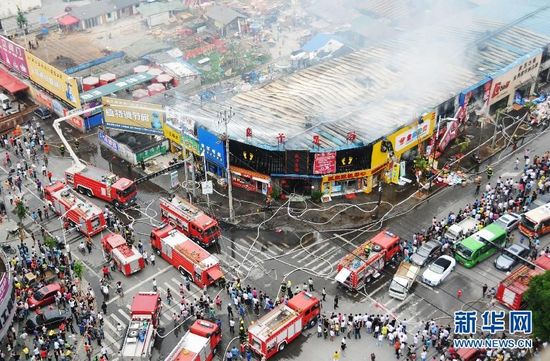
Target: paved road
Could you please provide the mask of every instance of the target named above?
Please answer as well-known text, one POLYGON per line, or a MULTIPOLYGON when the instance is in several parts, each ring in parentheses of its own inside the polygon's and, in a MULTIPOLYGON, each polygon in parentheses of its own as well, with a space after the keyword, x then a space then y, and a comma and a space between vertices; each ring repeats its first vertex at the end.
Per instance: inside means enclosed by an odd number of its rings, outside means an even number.
MULTIPOLYGON (((316 288, 327 287, 329 302, 324 307, 324 312, 332 312, 332 297, 337 293, 341 295, 341 312, 363 313, 368 312, 378 313, 390 312, 416 326, 417 322, 433 318, 449 324, 452 311, 467 307, 478 309, 486 307, 486 302, 478 302, 483 282, 495 287, 505 274, 494 269, 490 259, 470 270, 458 266, 453 275, 440 287, 434 289, 417 283, 413 293, 402 302, 387 296, 388 282, 396 268, 387 269, 378 280, 373 281, 366 289, 368 296, 362 293, 350 293, 338 288, 334 279, 337 263, 345 254, 375 233, 321 232, 318 237, 305 237, 303 245, 299 244, 300 236, 287 231, 282 233, 261 231, 226 230, 219 246, 211 251, 218 255, 227 273, 231 275, 238 275, 245 279, 244 283, 263 290, 273 295, 284 276, 292 279, 294 285, 300 284, 313 274, 316 288), (455 297, 458 287, 465 291, 461 301, 455 297)), ((127 326, 129 318, 128 308, 132 297, 137 291, 151 291, 151 281, 155 277, 163 296, 168 288, 175 297, 175 302, 179 301, 180 274, 164 260, 158 258, 155 266, 148 265, 144 270, 129 278, 117 273, 114 280, 123 280, 125 291, 125 298, 112 297, 108 302, 108 316, 105 322, 105 333, 109 350, 114 356, 120 346, 122 335, 116 328, 117 323, 127 326)), ((441 217, 473 200, 473 187, 450 188, 441 192, 432 199, 409 214, 390 220, 384 225, 400 236, 406 238, 428 225, 434 215, 441 217)), ((137 201, 141 204, 140 210, 127 212, 136 220, 135 228, 150 254, 148 238, 152 225, 158 224, 158 194, 166 191, 154 184, 148 183, 141 186, 137 201)), ((326 360, 339 344, 322 341, 309 331, 274 360, 293 359, 303 354, 326 360)), ((100 246, 95 246, 91 254, 81 254, 75 246, 80 240, 79 234, 69 234, 68 239, 72 246, 73 256, 83 261, 87 269, 86 277, 101 300, 97 279, 104 261, 100 246)), ((96 164, 107 167, 92 136, 88 136, 90 143, 81 145, 81 155, 96 164)), ((50 156, 50 167, 57 178, 62 178, 63 172, 71 163, 71 159, 50 156)), ((25 193, 31 209, 44 203, 34 194, 35 187, 27 180, 25 193)), ((177 306, 165 304, 160 325, 168 330, 172 329, 171 313, 177 306)), ((166 354, 172 349, 183 331, 171 333, 162 343, 162 353, 166 354)), ((513 177, 513 158, 495 167, 495 177, 504 174, 513 177)), ((548 135, 534 141, 529 147, 537 154, 547 149, 548 135)), ((42 223, 56 235, 62 237, 58 219, 51 219, 42 223)), ((377 356, 390 357, 392 352, 388 346, 376 350, 377 356)), ((350 340, 347 356, 359 349, 359 343, 350 340)), ((363 339, 365 347, 375 349, 374 340, 363 339)), ((201 291, 193 285, 191 297, 196 297, 201 291)), ((224 343, 232 338, 224 328, 224 343)), ((209 293, 213 297, 219 290, 210 288, 209 293)), ((47 128, 48 137, 55 139, 51 129, 47 128)), ((100 234, 94 238, 95 245, 99 245, 100 234)), ((255 316, 247 314, 247 321, 253 321, 255 316)), ((159 359, 160 353, 156 350, 153 359, 159 359)), ((163 183, 167 180, 162 177, 154 181, 163 183)), ((224 320, 228 317, 222 311, 219 316, 224 320)), ((548 243, 550 237, 544 237, 541 242, 548 243)), ((230 302, 223 292, 224 304, 230 302)), ((91 199, 99 205, 104 206, 100 200, 91 199)), ((125 170, 114 169, 123 175, 125 170)), ((7 174, 2 168, 2 179, 7 174)))

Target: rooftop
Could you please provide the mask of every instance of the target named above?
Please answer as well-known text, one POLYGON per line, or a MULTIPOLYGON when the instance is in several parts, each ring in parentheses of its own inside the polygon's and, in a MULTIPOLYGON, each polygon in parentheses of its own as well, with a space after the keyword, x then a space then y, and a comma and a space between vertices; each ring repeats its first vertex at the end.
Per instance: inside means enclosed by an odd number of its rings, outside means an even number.
MULTIPOLYGON (((470 3, 461 13, 457 13, 455 21, 434 21, 405 32, 396 28, 393 36, 383 37, 369 47, 292 74, 247 92, 239 93, 224 104, 231 105, 236 114, 229 127, 230 137, 246 143, 246 128, 251 127, 254 135, 250 142, 257 146, 273 149, 277 148, 279 132, 286 135, 285 149, 312 149, 312 135, 320 135, 322 150, 338 149, 369 144, 409 124, 421 114, 432 110, 469 87, 498 72, 527 55, 550 43, 550 23, 544 21, 550 14, 549 6, 541 0, 536 0, 528 4, 503 6, 509 11, 491 11, 496 5, 490 2, 481 6, 470 3), (354 145, 349 145, 345 136, 352 131, 356 131, 357 139, 354 145)), ((219 130, 216 113, 221 106, 208 104, 198 114, 211 120, 199 122, 214 131, 219 130)), ((399 16, 403 12, 383 7, 379 16, 399 16)))
POLYGON ((214 5, 208 8, 205 15, 216 22, 220 23, 224 26, 230 23, 238 18, 244 18, 244 15, 228 7, 223 6, 219 5, 214 5))
POLYGON ((87 5, 72 8, 69 14, 81 20, 93 18, 118 10, 131 6, 140 4, 141 0, 98 0, 91 3, 87 5))

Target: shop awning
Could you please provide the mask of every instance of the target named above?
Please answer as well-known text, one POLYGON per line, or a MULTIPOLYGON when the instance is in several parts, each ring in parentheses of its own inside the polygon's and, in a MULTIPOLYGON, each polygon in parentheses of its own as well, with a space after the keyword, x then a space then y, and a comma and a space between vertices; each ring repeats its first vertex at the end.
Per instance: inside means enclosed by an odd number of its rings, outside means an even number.
POLYGON ((57 22, 62 26, 70 26, 78 23, 79 21, 80 20, 75 17, 67 14, 57 19, 57 22))
POLYGON ((24 83, 14 76, 2 70, 0 70, 0 87, 6 89, 9 93, 13 94, 26 89, 28 88, 28 85, 24 83))
POLYGON ((223 274, 219 268, 215 267, 208 270, 207 271, 208 276, 214 281, 219 279, 223 277, 223 274))
POLYGON ((248 177, 263 183, 269 183, 270 181, 270 177, 261 173, 234 166, 230 166, 231 173, 241 176, 248 177))

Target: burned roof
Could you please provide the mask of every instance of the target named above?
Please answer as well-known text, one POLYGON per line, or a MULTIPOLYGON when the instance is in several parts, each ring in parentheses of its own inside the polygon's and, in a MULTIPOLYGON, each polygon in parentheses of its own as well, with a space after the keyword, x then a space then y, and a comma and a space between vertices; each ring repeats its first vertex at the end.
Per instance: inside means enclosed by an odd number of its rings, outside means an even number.
POLYGON ((236 11, 231 8, 219 5, 214 5, 208 8, 205 15, 209 18, 215 21, 220 23, 224 26, 230 23, 238 18, 245 18, 244 15, 236 11))

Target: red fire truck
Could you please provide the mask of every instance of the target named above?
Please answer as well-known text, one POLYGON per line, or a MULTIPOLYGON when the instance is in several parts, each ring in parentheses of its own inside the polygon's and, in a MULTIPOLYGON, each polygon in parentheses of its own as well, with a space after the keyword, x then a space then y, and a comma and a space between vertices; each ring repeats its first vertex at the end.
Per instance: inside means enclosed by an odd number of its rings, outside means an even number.
POLYGON ((51 185, 45 187, 45 197, 51 209, 71 224, 75 226, 86 236, 92 236, 102 231, 106 226, 104 215, 101 209, 95 205, 82 199, 69 187, 58 181, 51 185))
POLYGON ((533 263, 537 266, 534 270, 527 265, 521 266, 507 276, 500 283, 497 289, 496 296, 497 301, 513 310, 519 310, 523 308, 523 294, 527 291, 530 280, 535 276, 543 273, 547 270, 550 270, 550 256, 544 255, 537 258, 533 263))
POLYGON ((153 230, 151 234, 151 245, 154 251, 179 270, 182 275, 188 276, 200 287, 208 286, 222 279, 224 276, 218 259, 172 226, 168 225, 153 230))
POLYGON ((101 242, 106 254, 109 254, 114 261, 119 271, 121 271, 126 277, 144 268, 145 264, 143 257, 139 251, 134 246, 129 246, 124 238, 118 234, 111 233, 103 237, 101 242))
POLYGON ((268 359, 278 352, 283 350, 286 346, 300 335, 303 330, 314 326, 318 319, 320 312, 320 301, 307 292, 302 291, 289 300, 287 304, 280 304, 249 327, 248 332, 248 339, 251 349, 260 356, 264 356, 268 359))
POLYGON ((372 278, 376 278, 380 275, 380 271, 391 261, 396 259, 400 250, 400 238, 387 230, 384 230, 358 247, 351 253, 345 256, 339 263, 337 267, 338 273, 335 278, 340 284, 354 290, 358 289, 370 282, 372 278))
POLYGON ((160 199, 161 220, 166 223, 174 226, 197 243, 204 247, 208 247, 216 243, 221 235, 220 228, 217 221, 206 214, 198 208, 185 200, 179 196, 175 196, 171 201, 163 198, 160 199))
POLYGON ((125 178, 121 178, 112 173, 93 166, 75 163, 65 171, 66 182, 80 193, 92 197, 96 197, 113 204, 115 207, 126 207, 135 204, 137 192, 137 188, 133 181, 125 178))
POLYGON ((218 324, 203 320, 196 320, 176 346, 166 358, 165 361, 212 361, 216 352, 221 339, 221 331, 217 325, 218 324))
POLYGON ((133 297, 130 310, 131 318, 120 352, 123 360, 151 360, 151 351, 155 338, 156 330, 159 325, 159 319, 162 307, 160 295, 155 292, 140 292, 133 297))

